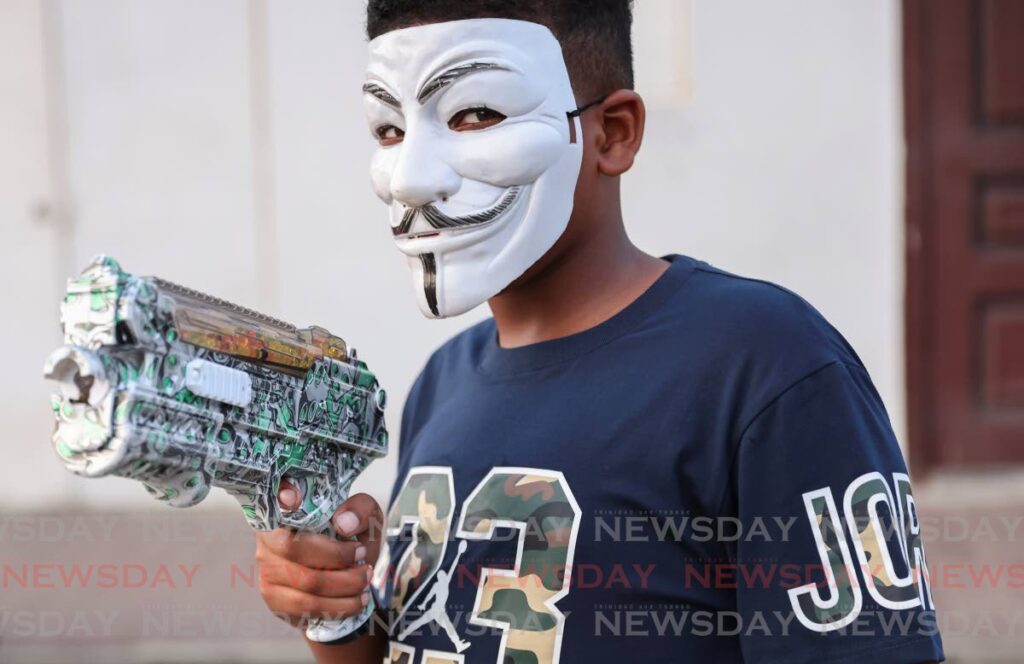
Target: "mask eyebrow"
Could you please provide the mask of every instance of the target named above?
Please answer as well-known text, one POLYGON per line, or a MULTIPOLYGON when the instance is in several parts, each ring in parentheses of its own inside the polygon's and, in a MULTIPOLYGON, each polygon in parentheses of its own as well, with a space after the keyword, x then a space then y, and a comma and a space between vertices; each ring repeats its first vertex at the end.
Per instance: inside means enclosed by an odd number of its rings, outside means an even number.
POLYGON ((460 78, 479 71, 490 70, 512 71, 507 67, 496 63, 486 62, 472 62, 450 68, 434 76, 421 88, 417 95, 417 101, 421 104, 425 103, 431 96, 460 78))
POLYGON ((397 109, 401 106, 400 102, 389 92, 379 84, 372 82, 367 82, 362 87, 362 92, 373 96, 382 102, 397 109))

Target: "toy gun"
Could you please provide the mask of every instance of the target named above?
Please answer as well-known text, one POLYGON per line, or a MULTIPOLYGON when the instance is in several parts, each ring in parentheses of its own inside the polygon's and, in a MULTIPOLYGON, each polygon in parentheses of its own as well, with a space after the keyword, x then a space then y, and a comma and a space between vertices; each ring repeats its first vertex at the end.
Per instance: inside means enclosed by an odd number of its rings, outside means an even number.
MULTIPOLYGON (((151 495, 178 508, 198 504, 215 485, 236 496, 251 527, 267 531, 283 525, 297 530, 334 534, 329 521, 359 473, 374 459, 387 453, 387 436, 383 416, 385 396, 374 375, 343 340, 318 327, 302 328, 158 278, 130 276, 111 258, 99 256, 76 278, 70 279, 61 309, 65 345, 50 354, 43 375, 60 385, 51 402, 56 422, 53 443, 66 468, 85 477, 113 475, 139 480, 151 495), (276 498, 283 477, 300 489, 304 504, 293 512, 281 513, 276 498)), ((306 635, 314 641, 328 642, 343 638, 363 625, 375 609, 372 599, 361 614, 341 621, 311 620, 306 635)))

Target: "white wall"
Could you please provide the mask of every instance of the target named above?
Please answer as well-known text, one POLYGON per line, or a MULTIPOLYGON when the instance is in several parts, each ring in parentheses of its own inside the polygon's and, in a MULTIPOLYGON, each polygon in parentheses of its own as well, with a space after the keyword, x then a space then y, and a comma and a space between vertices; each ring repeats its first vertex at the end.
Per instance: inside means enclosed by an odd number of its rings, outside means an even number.
MULTIPOLYGON (((5 233, 0 276, 8 286, 8 313, 0 333, 8 369, 0 391, 0 415, 7 426, 8 463, 0 465, 0 507, 75 504, 148 508, 154 505, 140 488, 118 480, 87 481, 65 475, 49 448, 46 389, 39 377, 41 361, 56 342, 58 277, 76 271, 97 251, 112 253, 131 271, 159 274, 295 321, 326 325, 355 344, 392 394, 388 416, 395 433, 406 391, 429 353, 447 337, 486 314, 483 309, 455 321, 428 322, 416 310, 404 263, 390 243, 382 208, 370 192, 366 167, 372 146, 362 122, 359 88, 365 49, 361 3, 332 1, 68 0, 51 2, 8 0, 0 4, 0 139, 0 217, 5 233), (34 221, 28 211, 38 198, 70 210, 71 231, 34 221)), ((775 280, 803 294, 829 317, 860 352, 902 433, 901 242, 898 10, 895 0, 699 0, 683 12, 673 0, 638 0, 638 79, 653 90, 647 142, 634 172, 625 179, 625 215, 634 238, 650 252, 684 252, 744 274, 775 280), (667 84, 664 77, 679 77, 686 85, 667 84)), ((383 497, 393 476, 394 458, 375 464, 358 486, 383 497)), ((223 496, 210 500, 213 507, 231 505, 223 496)))
POLYGON ((4 422, 2 443, 7 457, 0 467, 0 509, 15 504, 33 504, 64 496, 72 479, 55 469, 56 458, 47 444, 52 426, 48 412, 49 389, 41 378, 42 362, 60 339, 56 324, 59 299, 62 291, 60 258, 66 255, 66 231, 62 230, 64 216, 52 193, 63 186, 58 177, 60 162, 54 159, 50 135, 60 129, 54 121, 48 68, 50 53, 45 42, 43 5, 35 0, 0 1, 0 228, 3 234, 0 244, 0 282, 5 293, 6 307, 0 323, 0 348, 3 377, 0 381, 0 421, 4 422))

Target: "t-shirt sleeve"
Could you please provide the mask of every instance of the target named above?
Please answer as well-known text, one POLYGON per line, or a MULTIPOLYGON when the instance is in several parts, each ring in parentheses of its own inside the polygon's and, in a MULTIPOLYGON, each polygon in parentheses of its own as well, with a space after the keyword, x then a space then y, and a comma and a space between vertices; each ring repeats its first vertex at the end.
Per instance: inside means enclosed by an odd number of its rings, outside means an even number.
POLYGON ((735 572, 740 635, 744 659, 751 662, 926 662, 944 659, 927 580, 927 569, 918 519, 906 467, 881 400, 863 367, 839 361, 820 368, 784 390, 747 425, 736 453, 733 501, 746 535, 735 543, 735 572))

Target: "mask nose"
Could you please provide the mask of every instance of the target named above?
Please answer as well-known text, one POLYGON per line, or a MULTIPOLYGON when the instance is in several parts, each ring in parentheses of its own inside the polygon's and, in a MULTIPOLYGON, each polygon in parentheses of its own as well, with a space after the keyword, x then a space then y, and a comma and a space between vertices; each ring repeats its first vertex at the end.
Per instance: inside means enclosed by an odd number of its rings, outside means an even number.
POLYGON ((416 207, 439 201, 443 201, 452 196, 460 189, 462 179, 441 155, 438 144, 423 136, 414 136, 417 132, 409 131, 399 148, 400 152, 391 180, 391 192, 394 199, 407 206, 416 207))

